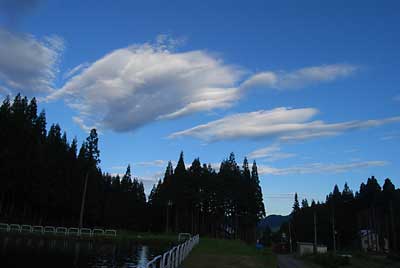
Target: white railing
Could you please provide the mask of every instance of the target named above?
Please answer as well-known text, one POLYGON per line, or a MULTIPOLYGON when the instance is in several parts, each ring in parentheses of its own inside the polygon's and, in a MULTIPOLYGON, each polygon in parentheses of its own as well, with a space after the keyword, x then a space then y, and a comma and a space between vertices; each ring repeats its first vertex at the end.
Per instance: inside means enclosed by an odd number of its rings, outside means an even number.
POLYGON ((180 265, 190 252, 193 248, 193 247, 199 243, 199 235, 196 235, 179 245, 174 247, 170 250, 166 252, 162 255, 157 256, 147 263, 146 268, 176 268, 180 265))
POLYGON ((105 229, 107 230, 101 229, 79 228, 54 227, 52 226, 36 226, 26 225, 12 224, 0 223, 0 231, 7 232, 15 232, 32 233, 47 234, 51 234, 75 236, 87 236, 91 237, 98 236, 117 236, 117 230, 105 229))
POLYGON ((67 235, 68 229, 65 227, 57 227, 56 230, 56 234, 63 235, 67 235))
POLYGON ((180 242, 182 240, 186 240, 191 238, 191 234, 189 233, 179 233, 178 236, 178 241, 180 242))

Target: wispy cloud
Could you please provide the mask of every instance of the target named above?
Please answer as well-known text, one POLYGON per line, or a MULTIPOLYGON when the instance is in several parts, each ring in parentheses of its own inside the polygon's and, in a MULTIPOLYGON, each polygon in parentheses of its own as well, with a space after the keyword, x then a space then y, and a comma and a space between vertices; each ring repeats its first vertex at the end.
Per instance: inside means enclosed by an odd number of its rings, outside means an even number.
POLYGON ((386 141, 391 140, 400 139, 400 134, 388 134, 380 138, 382 141, 386 141))
POLYGON ((112 51, 95 62, 81 64, 70 70, 65 74, 66 82, 58 91, 46 97, 48 101, 63 98, 69 106, 78 112, 77 117, 81 120, 74 120, 82 127, 93 125, 99 128, 106 128, 119 132, 132 131, 146 124, 159 120, 171 119, 197 112, 208 112, 233 106, 243 95, 247 89, 261 85, 279 89, 303 87, 315 83, 331 81, 347 76, 355 71, 357 67, 351 65, 339 64, 316 66, 304 68, 290 72, 262 72, 246 78, 244 69, 236 65, 224 63, 222 59, 211 53, 200 50, 181 52, 174 51, 181 44, 181 40, 172 38, 167 35, 160 35, 154 43, 147 43, 130 46, 112 51))
POLYGON ((124 170, 128 167, 126 166, 118 165, 120 166, 112 166, 111 169, 114 170, 124 170))
POLYGON ((305 165, 289 167, 285 168, 277 168, 269 166, 263 165, 258 165, 258 173, 265 175, 278 175, 301 174, 309 174, 322 173, 326 174, 333 173, 341 173, 364 168, 385 166, 390 163, 383 161, 358 161, 360 162, 340 163, 313 163, 305 165))
POLYGON ((348 153, 355 153, 360 151, 361 150, 357 148, 354 148, 346 150, 343 152, 348 153))
POLYGON ((76 75, 81 72, 90 65, 86 62, 78 65, 73 68, 66 71, 63 76, 63 79, 67 79, 75 75, 76 75))
POLYGON ((348 64, 330 64, 332 65, 327 65, 308 67, 289 72, 282 71, 280 72, 267 71, 258 73, 252 76, 243 83, 241 88, 263 87, 281 90, 301 88, 312 85, 317 83, 328 82, 348 76, 355 72, 358 68, 357 66, 348 64))
POLYGON ((146 161, 134 163, 135 166, 153 167, 166 167, 168 161, 164 160, 154 160, 150 161, 146 161))
POLYGON ((398 101, 400 101, 400 94, 398 96, 397 94, 394 98, 393 96, 393 100, 398 101))
POLYGON ((204 140, 209 141, 244 138, 271 138, 283 141, 299 140, 338 135, 347 131, 375 127, 386 124, 400 122, 400 116, 373 120, 355 121, 351 121, 336 123, 326 123, 322 121, 309 121, 318 113, 318 109, 310 108, 292 109, 284 107, 280 107, 272 110, 262 110, 246 113, 233 114, 217 120, 188 129, 170 134, 168 138, 174 138, 186 136, 190 136, 204 140))
POLYGON ((1 28, 0 29, 0 86, 6 87, 9 91, 20 92, 27 95, 34 95, 51 92, 54 86, 53 83, 58 71, 58 61, 64 47, 62 39, 56 36, 46 37, 40 40, 31 35, 13 33, 1 28))
POLYGON ((283 159, 291 158, 297 155, 293 153, 286 153, 281 151, 281 149, 278 144, 274 144, 269 146, 258 149, 251 152, 248 156, 250 158, 255 159, 259 158, 263 158, 267 161, 271 162, 283 159))
POLYGON ((75 116, 72 119, 74 123, 78 125, 82 130, 88 133, 92 130, 90 129, 97 128, 95 125, 90 126, 86 125, 83 119, 79 117, 75 116))

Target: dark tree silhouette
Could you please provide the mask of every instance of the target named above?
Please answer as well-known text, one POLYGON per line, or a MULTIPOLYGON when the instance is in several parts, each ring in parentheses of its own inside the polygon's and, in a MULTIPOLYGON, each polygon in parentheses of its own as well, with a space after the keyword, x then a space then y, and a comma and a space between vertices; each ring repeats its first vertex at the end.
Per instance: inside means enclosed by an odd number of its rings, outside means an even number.
POLYGON ((7 96, 0 107, 0 202, 0 221, 31 224, 66 226, 109 227, 143 231, 166 231, 199 233, 219 237, 227 237, 254 240, 257 222, 265 216, 265 211, 256 162, 254 162, 250 171, 248 160, 244 159, 241 169, 237 163, 233 152, 221 163, 219 172, 215 171, 210 164, 202 164, 198 158, 194 159, 188 169, 185 164, 183 151, 180 155, 175 170, 171 162, 168 163, 164 176, 151 190, 148 202, 146 198, 143 183, 133 176, 130 164, 123 175, 112 175, 102 172, 100 166, 100 150, 98 146, 99 139, 96 130, 92 129, 89 135, 78 150, 78 142, 76 138, 69 142, 67 135, 58 124, 53 124, 47 129, 45 111, 37 112, 36 98, 29 100, 17 94, 12 102, 7 96))

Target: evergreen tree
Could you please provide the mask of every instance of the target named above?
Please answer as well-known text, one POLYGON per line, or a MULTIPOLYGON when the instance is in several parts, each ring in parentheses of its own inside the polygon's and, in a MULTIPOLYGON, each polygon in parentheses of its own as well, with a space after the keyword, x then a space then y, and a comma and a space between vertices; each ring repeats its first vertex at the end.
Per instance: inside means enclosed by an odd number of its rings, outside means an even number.
POLYGON ((307 199, 303 199, 302 202, 302 208, 308 208, 309 207, 308 200, 307 199))
POLYGON ((293 207, 293 212, 291 212, 295 214, 300 211, 300 205, 298 199, 298 195, 296 192, 294 198, 294 203, 292 209, 293 207))

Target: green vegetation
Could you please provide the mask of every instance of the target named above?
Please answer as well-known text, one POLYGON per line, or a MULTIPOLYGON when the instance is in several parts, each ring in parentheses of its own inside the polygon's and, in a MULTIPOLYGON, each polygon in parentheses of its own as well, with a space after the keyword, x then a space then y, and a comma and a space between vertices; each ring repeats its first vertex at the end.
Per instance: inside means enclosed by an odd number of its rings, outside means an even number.
POLYGON ((206 238, 201 238, 199 244, 193 250, 183 264, 182 267, 189 268, 212 268, 216 267, 225 268, 248 268, 277 267, 277 260, 275 254, 272 253, 270 249, 257 249, 253 246, 238 240, 226 240, 206 238))
POLYGON ((307 255, 303 257, 302 257, 305 261, 317 264, 323 267, 330 268, 338 268, 344 266, 348 266, 350 263, 350 258, 348 257, 344 257, 340 256, 329 253, 325 254, 307 255))
POLYGON ((352 258, 350 260, 350 264, 349 268, 366 268, 364 267, 373 268, 400 268, 400 262, 395 260, 393 260, 383 255, 370 255, 358 253, 359 254, 354 254, 352 258))
POLYGON ((309 255, 300 258, 311 265, 317 264, 317 267, 336 268, 344 267, 347 268, 400 268, 400 263, 398 260, 394 260, 384 255, 374 255, 362 253, 349 254, 352 256, 349 258, 331 254, 327 254, 309 255))

